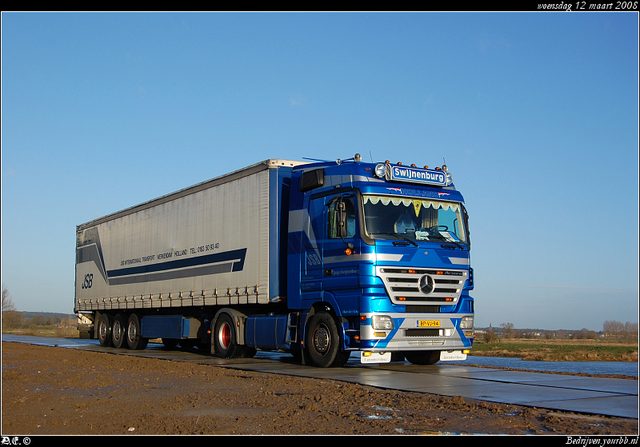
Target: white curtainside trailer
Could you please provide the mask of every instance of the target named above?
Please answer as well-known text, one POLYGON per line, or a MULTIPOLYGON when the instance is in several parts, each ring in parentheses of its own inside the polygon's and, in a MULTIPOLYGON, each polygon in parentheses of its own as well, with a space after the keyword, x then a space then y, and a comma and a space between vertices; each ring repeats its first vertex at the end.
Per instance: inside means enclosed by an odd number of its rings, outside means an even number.
POLYGON ((283 298, 279 279, 281 264, 279 257, 282 232, 279 228, 283 201, 289 191, 284 191, 278 170, 289 169, 301 163, 287 160, 269 160, 257 164, 78 226, 77 230, 75 311, 84 319, 86 328, 96 324, 101 314, 112 314, 116 310, 142 310, 141 315, 149 314, 152 309, 160 316, 165 308, 196 308, 206 306, 249 305, 276 303, 283 298))

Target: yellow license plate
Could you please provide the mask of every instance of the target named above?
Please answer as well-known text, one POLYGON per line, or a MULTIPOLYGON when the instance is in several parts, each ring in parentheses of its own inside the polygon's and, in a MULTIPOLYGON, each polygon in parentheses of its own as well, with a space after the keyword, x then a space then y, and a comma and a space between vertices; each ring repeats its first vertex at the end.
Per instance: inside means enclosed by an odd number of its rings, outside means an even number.
POLYGON ((418 327, 440 327, 440 321, 436 320, 418 320, 418 327))

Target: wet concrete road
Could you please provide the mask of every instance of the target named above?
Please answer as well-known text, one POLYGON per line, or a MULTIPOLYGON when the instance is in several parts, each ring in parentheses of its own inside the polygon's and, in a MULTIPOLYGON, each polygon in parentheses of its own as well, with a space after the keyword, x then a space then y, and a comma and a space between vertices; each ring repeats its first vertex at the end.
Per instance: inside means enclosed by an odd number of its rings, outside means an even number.
POLYGON ((289 354, 260 352, 252 359, 221 359, 197 352, 164 349, 163 345, 150 344, 146 350, 136 351, 122 349, 102 348, 96 340, 33 337, 2 334, 2 340, 126 355, 196 362, 237 369, 305 377, 330 379, 388 389, 428 393, 447 396, 460 396, 467 400, 475 400, 619 417, 638 419, 638 381, 632 380, 582 377, 563 375, 512 371, 447 364, 420 366, 407 363, 393 363, 373 365, 363 365, 354 357, 342 368, 316 368, 296 363, 289 354))

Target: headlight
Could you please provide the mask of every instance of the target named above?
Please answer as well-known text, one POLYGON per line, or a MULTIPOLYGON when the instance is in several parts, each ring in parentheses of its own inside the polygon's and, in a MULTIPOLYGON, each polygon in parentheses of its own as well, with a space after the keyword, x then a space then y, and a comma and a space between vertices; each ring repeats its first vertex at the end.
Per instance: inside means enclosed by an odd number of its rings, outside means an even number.
POLYGON ((447 172, 445 175, 446 177, 446 185, 448 186, 452 184, 453 183, 453 179, 451 174, 447 172))
POLYGON ((384 164, 377 164, 374 170, 374 174, 379 178, 381 178, 385 177, 386 173, 386 168, 384 164))
POLYGON ((393 321, 391 317, 386 315, 373 315, 371 319, 372 321, 372 328, 375 330, 393 330, 394 326, 393 321))
POLYGON ((460 329, 473 329, 474 327, 474 317, 463 317, 460 322, 460 329))

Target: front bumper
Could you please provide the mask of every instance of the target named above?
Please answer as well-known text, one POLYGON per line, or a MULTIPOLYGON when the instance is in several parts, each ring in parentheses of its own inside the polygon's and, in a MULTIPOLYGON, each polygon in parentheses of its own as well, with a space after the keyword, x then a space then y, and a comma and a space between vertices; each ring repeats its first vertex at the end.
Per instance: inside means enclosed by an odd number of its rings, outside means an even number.
POLYGON ((443 350, 458 350, 471 349, 473 342, 474 332, 473 328, 460 328, 460 323, 463 317, 472 317, 474 314, 399 314, 386 314, 392 318, 394 326, 391 330, 375 329, 372 325, 371 314, 363 314, 360 323, 360 350, 380 351, 443 350))

